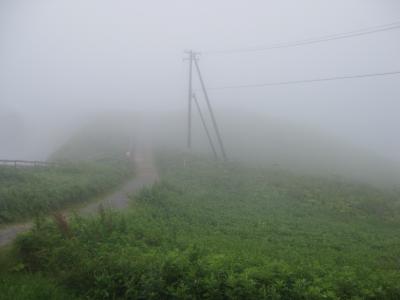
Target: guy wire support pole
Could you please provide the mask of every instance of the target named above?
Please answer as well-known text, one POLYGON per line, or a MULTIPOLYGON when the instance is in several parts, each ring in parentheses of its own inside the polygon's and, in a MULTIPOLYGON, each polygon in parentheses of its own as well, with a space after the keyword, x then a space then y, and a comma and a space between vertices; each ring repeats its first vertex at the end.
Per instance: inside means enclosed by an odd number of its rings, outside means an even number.
POLYGON ((210 102, 208 95, 201 73, 197 60, 197 57, 198 53, 193 53, 192 51, 192 59, 194 62, 200 82, 207 105, 212 121, 214 129, 216 133, 218 142, 220 147, 224 162, 225 161, 227 161, 227 158, 225 150, 219 130, 213 111, 210 102))
POLYGON ((195 93, 192 94, 193 99, 198 111, 203 127, 205 131, 215 159, 218 159, 218 156, 214 145, 209 131, 203 115, 195 93))

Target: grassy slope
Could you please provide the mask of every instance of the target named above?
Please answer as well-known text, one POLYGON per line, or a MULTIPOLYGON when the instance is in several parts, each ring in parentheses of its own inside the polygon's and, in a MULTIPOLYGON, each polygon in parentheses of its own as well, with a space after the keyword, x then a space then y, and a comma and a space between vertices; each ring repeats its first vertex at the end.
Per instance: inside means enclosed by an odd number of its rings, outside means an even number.
POLYGON ((60 287, 53 281, 38 274, 31 274, 29 275, 13 275, 5 277, 0 277, 0 299, 5 300, 17 299, 20 300, 41 300, 45 299, 60 300, 64 300, 79 299, 64 289, 60 287))
MULTIPOLYGON (((78 204, 91 199, 114 188, 132 175, 133 167, 130 162, 126 160, 125 153, 129 138, 127 129, 115 125, 115 121, 107 122, 103 121, 90 125, 78 132, 62 147, 52 155, 51 160, 61 162, 62 166, 55 168, 16 169, 10 168, 0 168, 0 224, 44 214, 74 204, 78 204)), ((24 266, 11 249, 0 249, 0 299, 75 299, 75 296, 61 287, 52 279, 37 272, 25 272, 24 266)))
MULTIPOLYGON (((368 182, 380 185, 394 184, 400 186, 400 164, 381 157, 368 148, 359 147, 355 141, 343 139, 339 136, 331 135, 316 126, 308 126, 303 123, 292 123, 288 120, 275 119, 265 113, 252 111, 221 111, 215 110, 229 158, 257 166, 270 166, 278 164, 282 167, 302 174, 306 173, 317 175, 332 174, 364 182, 368 182)), ((156 144, 165 149, 168 144, 173 150, 178 145, 185 145, 186 128, 181 124, 186 112, 172 113, 166 115, 159 115, 156 120, 150 118, 149 127, 153 126, 156 144)), ((193 131, 193 149, 212 155, 208 141, 200 121, 194 114, 193 131)))
POLYGON ((0 167, 0 224, 28 218, 62 208, 72 204, 78 204, 91 199, 114 188, 132 174, 132 166, 126 158, 125 153, 128 142, 128 136, 110 125, 102 123, 102 127, 96 123, 88 126, 74 136, 61 148, 52 155, 51 160, 62 162, 61 167, 15 169, 8 167, 0 167))
POLYGON ((9 168, 0 169, 0 224, 23 219, 50 212, 51 211, 60 209, 72 204, 78 204, 89 200, 98 195, 106 192, 113 188, 131 174, 131 170, 126 162, 122 161, 111 161, 99 163, 86 163, 53 168, 40 168, 20 170, 9 168))
POLYGON ((394 191, 382 191, 369 186, 311 177, 300 177, 281 171, 250 168, 238 165, 216 165, 203 159, 195 159, 184 169, 178 156, 164 156, 158 161, 164 182, 142 192, 136 199, 133 209, 123 215, 105 212, 90 220, 77 219, 67 226, 48 223, 42 225, 29 234, 19 239, 15 249, 23 270, 31 272, 44 272, 72 291, 88 298, 101 299, 127 298, 134 299, 298 299, 398 299, 400 295, 400 275, 398 263, 400 252, 399 224, 399 194, 394 191))
POLYGON ((64 288, 59 286, 55 281, 39 273, 32 273, 20 272, 21 264, 16 257, 14 252, 10 245, 5 248, 0 248, 0 300, 7 300, 13 299, 24 300, 42 300, 46 299, 63 300, 67 300, 80 299, 64 288))

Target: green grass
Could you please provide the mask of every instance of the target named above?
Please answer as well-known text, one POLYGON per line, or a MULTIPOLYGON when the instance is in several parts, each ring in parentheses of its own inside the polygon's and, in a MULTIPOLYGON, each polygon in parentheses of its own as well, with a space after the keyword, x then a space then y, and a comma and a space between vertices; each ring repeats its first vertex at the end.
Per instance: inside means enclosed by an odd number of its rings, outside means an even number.
MULTIPOLYGON (((20 168, 0 167, 0 226, 6 226, 11 222, 34 218, 37 222, 36 231, 42 223, 44 216, 48 213, 73 206, 79 206, 90 200, 94 200, 98 197, 112 190, 133 175, 134 168, 131 162, 126 159, 125 154, 129 137, 127 132, 115 129, 112 122, 103 122, 101 127, 98 123, 90 124, 85 128, 81 130, 51 156, 50 160, 58 162, 59 166, 53 167, 20 168)), ((0 248, 0 299, 35 299, 39 300, 54 299, 81 299, 72 292, 61 286, 59 281, 48 276, 48 271, 44 275, 37 271, 31 272, 21 260, 12 246, 0 248)))
POLYGON ((78 164, 70 164, 58 167, 17 169, 6 167, 0 169, 0 224, 26 219, 42 214, 46 214, 52 211, 61 209, 73 204, 78 204, 89 200, 110 190, 118 185, 132 175, 132 166, 126 159, 97 162, 82 162, 78 164))
POLYGON ((162 155, 158 162, 163 181, 151 188, 146 188, 136 197, 131 210, 123 214, 101 211, 97 217, 89 219, 77 218, 66 224, 62 222, 45 222, 18 239, 13 254, 21 274, 44 274, 72 293, 88 299, 400 299, 400 237, 398 233, 400 222, 398 191, 381 190, 373 187, 339 180, 300 176, 279 170, 254 168, 233 164, 216 164, 205 159, 193 158, 184 169, 180 157, 162 155))
POLYGON ((21 272, 23 266, 16 256, 12 246, 8 246, 0 249, 0 299, 9 300, 13 299, 24 300, 43 300, 52 299, 59 300, 80 299, 74 295, 69 291, 62 287, 53 280, 39 273, 21 272))
POLYGON ((80 205, 112 190, 133 175, 133 165, 125 156, 129 141, 129 135, 127 129, 123 130, 120 125, 111 120, 103 120, 88 124, 74 135, 59 149, 51 155, 50 160, 59 163, 54 167, 15 168, 9 167, 0 167, 0 225, 27 219, 42 215, 74 205, 80 205))
POLYGON ((13 299, 24 300, 66 300, 79 299, 64 289, 58 286, 55 282, 37 274, 26 274, 24 275, 9 275, 5 277, 0 277, 0 300, 9 300, 13 299))

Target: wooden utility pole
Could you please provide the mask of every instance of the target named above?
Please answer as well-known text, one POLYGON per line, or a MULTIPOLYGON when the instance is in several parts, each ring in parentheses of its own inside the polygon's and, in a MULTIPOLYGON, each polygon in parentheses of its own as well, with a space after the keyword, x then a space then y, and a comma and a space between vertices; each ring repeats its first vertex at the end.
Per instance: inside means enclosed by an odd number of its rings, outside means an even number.
MULTIPOLYGON (((193 92, 193 63, 196 69, 201 86, 206 102, 209 114, 210 114, 213 126, 222 155, 223 160, 226 161, 227 157, 218 126, 208 95, 201 72, 197 61, 199 53, 193 51, 193 50, 189 50, 184 52, 189 56, 184 59, 189 61, 189 69, 188 92, 188 107, 187 130, 187 147, 190 152, 192 145, 192 100, 194 101, 198 111, 202 123, 211 147, 213 153, 216 159, 218 155, 215 147, 209 130, 199 104, 196 96, 193 92)), ((186 160, 184 160, 184 165, 186 164, 186 160)))
POLYGON ((190 151, 191 147, 191 139, 192 139, 191 135, 192 119, 191 120, 192 112, 192 76, 193 62, 194 54, 192 50, 188 51, 185 52, 189 55, 188 61, 189 59, 189 71, 188 92, 188 110, 187 131, 187 147, 190 151))

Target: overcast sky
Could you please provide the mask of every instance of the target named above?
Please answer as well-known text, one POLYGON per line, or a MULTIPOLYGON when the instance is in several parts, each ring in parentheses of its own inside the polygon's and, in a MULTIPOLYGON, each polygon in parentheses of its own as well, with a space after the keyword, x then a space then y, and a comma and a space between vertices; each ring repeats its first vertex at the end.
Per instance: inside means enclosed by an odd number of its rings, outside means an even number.
MULTIPOLYGON (((290 1, 244 0, 161 1, 41 0, 0 0, 0 116, 17 113, 38 122, 45 119, 68 122, 89 113, 120 109, 146 111, 185 110, 186 104, 187 65, 182 61, 184 49, 206 51, 265 46, 276 43, 298 40, 351 31, 400 21, 400 0, 294 0, 290 1)), ((385 77, 236 90, 210 91, 210 96, 218 113, 232 109, 267 114, 273 117, 301 123, 335 135, 394 159, 400 160, 400 75, 385 77)), ((298 47, 251 53, 211 55, 204 54, 199 59, 207 85, 211 87, 271 82, 400 70, 400 29, 298 47)))

